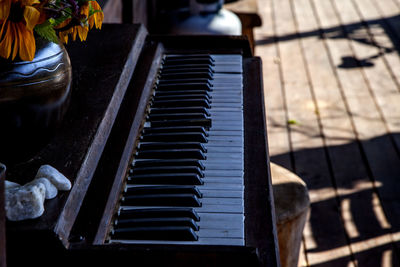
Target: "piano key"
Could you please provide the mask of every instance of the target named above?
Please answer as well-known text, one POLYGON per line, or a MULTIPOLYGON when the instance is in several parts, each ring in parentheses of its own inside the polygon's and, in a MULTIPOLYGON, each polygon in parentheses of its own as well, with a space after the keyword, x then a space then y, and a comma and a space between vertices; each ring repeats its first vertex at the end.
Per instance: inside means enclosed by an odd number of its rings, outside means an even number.
POLYGON ((182 67, 183 66, 168 68, 162 68, 162 73, 170 73, 183 72, 183 71, 188 73, 199 72, 209 72, 213 74, 215 72, 211 66, 204 64, 200 65, 195 65, 192 67, 186 67, 188 66, 182 67))
POLYGON ((157 227, 153 226, 151 227, 136 227, 122 228, 118 228, 112 231, 112 237, 117 239, 122 238, 141 240, 183 240, 192 241, 199 240, 194 230, 190 227, 184 226, 171 226, 157 227))
MULTIPOLYGON (((211 108, 211 104, 208 100, 201 98, 193 98, 189 99, 185 99, 167 100, 155 100, 153 103, 153 107, 159 108, 163 108, 163 107, 167 108, 176 107, 189 107, 198 106, 207 108, 211 108)), ((219 104, 218 106, 224 106, 223 104, 219 104)))
POLYGON ((128 185, 125 191, 127 195, 131 195, 134 194, 138 195, 149 194, 168 194, 166 193, 175 194, 179 194, 177 193, 186 194, 193 194, 200 198, 203 196, 202 194, 196 186, 186 185, 155 185, 157 186, 151 185, 140 185, 142 186, 134 185, 128 185))
POLYGON ((171 149, 198 149, 205 153, 207 152, 207 150, 203 144, 199 142, 140 142, 138 145, 138 149, 149 150, 171 149))
MULTIPOLYGON (((180 94, 189 95, 206 95, 210 97, 210 92, 206 90, 178 90, 176 91, 157 91, 155 92, 155 96, 160 96, 171 95, 169 96, 176 95, 182 95, 180 94)), ((219 94, 220 97, 227 96, 227 94, 219 94)))
MULTIPOLYGON (((231 204, 233 205, 225 204, 227 205, 221 204, 210 204, 202 203, 204 204, 200 207, 195 208, 196 212, 201 213, 212 213, 225 214, 223 213, 232 214, 242 214, 243 216, 243 209, 239 209, 237 204, 231 204)), ((142 209, 147 207, 148 209, 148 206, 122 206, 125 210, 134 209, 142 209)), ((151 208, 161 208, 165 206, 163 206, 155 206, 151 208)), ((172 208, 174 207, 170 207, 168 208, 172 208)), ((200 220, 201 222, 201 218, 200 216, 200 220)))
POLYGON ((242 238, 200 238, 196 241, 178 241, 170 242, 172 241, 150 240, 126 240, 120 239, 110 240, 109 243, 126 244, 163 244, 186 245, 209 245, 232 246, 244 246, 244 239, 242 238))
POLYGON ((122 200, 122 205, 125 206, 133 205, 136 206, 168 206, 191 207, 201 207, 202 203, 199 199, 195 194, 185 194, 181 193, 175 194, 169 193, 167 194, 146 194, 142 195, 136 194, 125 194, 122 200))
POLYGON ((194 142, 207 143, 208 141, 207 137, 202 133, 196 132, 174 132, 170 133, 146 133, 141 136, 140 140, 143 142, 155 142, 153 141, 162 142, 194 142))
POLYGON ((160 184, 183 185, 200 185, 204 183, 200 176, 196 174, 192 173, 169 173, 165 174, 153 174, 145 175, 147 174, 137 175, 128 175, 128 183, 133 184, 160 184))
POLYGON ((243 171, 239 170, 210 170, 206 169, 204 172, 204 175, 207 177, 227 177, 225 176, 232 177, 242 177, 243 175, 243 171))
POLYGON ((199 160, 193 159, 189 159, 185 158, 187 159, 137 159, 133 160, 131 166, 145 167, 146 166, 150 167, 155 166, 153 167, 162 166, 194 166, 198 167, 204 171, 205 167, 203 163, 199 160))
POLYGON ((212 91, 212 86, 210 83, 198 82, 185 82, 187 83, 175 84, 166 83, 164 84, 157 84, 156 88, 160 91, 167 91, 186 90, 201 90, 212 91))
POLYGON ((123 219, 119 220, 117 219, 114 224, 117 227, 130 227, 128 226, 134 227, 159 226, 157 227, 164 226, 184 226, 191 227, 193 230, 198 231, 200 227, 199 226, 192 218, 184 217, 175 217, 171 218, 151 218, 129 219, 123 219))
POLYGON ((215 183, 207 181, 204 181, 204 183, 201 188, 203 190, 239 190, 243 191, 244 189, 244 187, 242 183, 234 184, 215 183))
POLYGON ((207 181, 207 182, 217 184, 237 184, 242 185, 243 183, 243 182, 242 178, 234 177, 205 177, 204 180, 202 180, 203 183, 207 181))
POLYGON ((195 126, 204 127, 208 128, 212 126, 212 120, 209 118, 205 118, 203 119, 187 119, 171 120, 167 120, 153 121, 149 122, 152 127, 168 127, 187 126, 195 126))
POLYGON ((201 237, 204 238, 243 238, 243 230, 241 229, 229 229, 231 230, 225 229, 202 229, 201 233, 201 237))
POLYGON ((193 54, 168 54, 164 55, 164 58, 167 59, 173 59, 190 58, 205 58, 209 59, 213 62, 215 62, 214 56, 211 55, 207 53, 203 54, 197 53, 193 54))
POLYGON ((215 197, 222 198, 243 198, 243 192, 239 190, 222 190, 224 191, 218 190, 210 190, 204 189, 204 186, 202 186, 202 194, 206 195, 206 197, 217 198, 215 197))
POLYGON ((153 113, 149 114, 149 121, 169 120, 186 119, 211 119, 206 114, 202 113, 173 113, 155 114, 151 114, 153 113))
POLYGON ((209 95, 207 94, 185 94, 185 92, 183 92, 179 94, 156 94, 155 98, 154 96, 154 101, 171 100, 175 100, 184 99, 182 100, 191 99, 202 99, 207 101, 211 103, 210 100, 211 102, 209 95))
POLYGON ((141 159, 195 159, 202 160, 207 159, 205 155, 201 150, 197 149, 169 149, 161 150, 163 149, 160 149, 156 150, 141 150, 137 152, 136 158, 141 159))
POLYGON ((199 83, 203 84, 208 85, 211 87, 212 87, 212 83, 211 83, 210 79, 202 78, 183 78, 181 79, 176 79, 168 80, 170 79, 159 80, 158 82, 158 86, 163 85, 179 85, 179 84, 183 85, 195 83, 199 83))
POLYGON ((160 108, 156 108, 152 107, 151 109, 151 113, 149 114, 155 114, 174 113, 200 113, 205 114, 208 116, 210 116, 210 114, 209 110, 203 107, 178 107, 160 108))
POLYGON ((160 74, 160 79, 164 80, 165 79, 171 79, 173 80, 178 79, 199 78, 212 79, 213 77, 213 73, 206 71, 200 72, 202 71, 197 71, 199 72, 162 72, 161 76, 160 74))
POLYGON ((201 177, 203 178, 204 177, 204 173, 200 168, 193 166, 167 166, 157 167, 153 166, 149 167, 135 167, 129 171, 129 174, 135 175, 138 174, 144 174, 165 173, 195 173, 201 177))
POLYGON ((200 217, 197 212, 193 208, 179 207, 168 208, 164 207, 156 208, 148 208, 150 207, 132 209, 132 208, 127 209, 123 207, 119 209, 118 216, 119 219, 124 219, 147 218, 165 218, 184 217, 191 218, 196 221, 200 221, 200 217))
POLYGON ((168 57, 164 59, 164 63, 163 66, 178 65, 182 65, 201 64, 214 65, 214 60, 210 57, 184 57, 178 58, 168 57))

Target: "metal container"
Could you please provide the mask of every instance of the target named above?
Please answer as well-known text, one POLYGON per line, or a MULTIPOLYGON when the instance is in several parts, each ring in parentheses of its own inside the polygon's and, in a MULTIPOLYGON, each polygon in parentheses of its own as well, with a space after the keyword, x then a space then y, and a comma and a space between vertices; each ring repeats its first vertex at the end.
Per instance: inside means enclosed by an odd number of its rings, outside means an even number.
POLYGON ((71 65, 69 57, 64 47, 60 44, 53 43, 36 37, 36 44, 37 48, 34 60, 30 62, 26 61, 13 61, 5 60, 0 58, 0 160, 6 164, 25 160, 34 155, 46 143, 60 123, 67 108, 69 100, 72 77, 71 65))

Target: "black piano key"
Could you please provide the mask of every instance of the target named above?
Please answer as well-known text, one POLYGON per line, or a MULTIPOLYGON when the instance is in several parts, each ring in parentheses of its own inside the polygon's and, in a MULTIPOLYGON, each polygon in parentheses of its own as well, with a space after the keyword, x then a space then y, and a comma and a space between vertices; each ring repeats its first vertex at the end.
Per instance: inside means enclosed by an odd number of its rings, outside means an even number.
POLYGON ((204 177, 204 172, 199 168, 195 166, 163 166, 155 167, 157 166, 147 167, 137 167, 136 165, 136 167, 130 170, 129 173, 132 174, 144 174, 165 173, 194 173, 200 176, 200 177, 204 177))
POLYGON ((200 198, 203 196, 199 189, 195 186, 189 185, 158 185, 150 186, 146 185, 144 186, 137 186, 127 187, 125 191, 126 196, 127 195, 131 195, 156 194, 193 194, 200 198))
POLYGON ((155 226, 159 227, 164 226, 184 226, 191 227, 193 230, 198 231, 200 227, 198 225, 192 218, 184 217, 178 217, 176 218, 150 218, 128 219, 120 219, 122 220, 117 219, 114 224, 116 228, 120 227, 124 228, 129 227, 151 227, 155 226))
POLYGON ((143 142, 138 144, 138 149, 149 150, 154 150, 175 149, 198 149, 205 153, 207 152, 207 150, 203 144, 199 142, 159 142, 143 143, 143 142))
POLYGON ((161 69, 161 74, 168 73, 187 72, 187 73, 200 72, 208 72, 212 74, 216 73, 215 72, 212 66, 206 65, 208 64, 204 64, 202 65, 198 65, 191 67, 184 66, 172 67, 166 67, 161 69))
POLYGON ((208 118, 204 118, 206 119, 190 119, 172 120, 168 120, 152 121, 151 124, 152 127, 167 127, 186 126, 198 126, 202 127, 209 128, 212 126, 212 120, 208 118))
POLYGON ((185 58, 181 57, 183 58, 165 58, 163 62, 163 66, 180 65, 184 65, 201 64, 205 64, 213 66, 214 64, 214 60, 210 57, 189 57, 185 58))
POLYGON ((148 117, 148 120, 151 121, 170 120, 185 119, 210 119, 206 114, 198 113, 170 113, 158 114, 154 114, 150 113, 148 117))
POLYGON ((200 217, 196 211, 192 208, 184 207, 179 207, 167 208, 161 207, 163 208, 149 208, 131 209, 121 208, 117 215, 119 219, 128 219, 151 218, 169 218, 186 217, 191 218, 196 221, 200 221, 200 217))
POLYGON ((206 158, 205 154, 200 150, 198 149, 167 149, 163 150, 162 149, 158 150, 140 150, 136 156, 137 159, 192 159, 205 160, 206 158))
POLYGON ((210 114, 208 110, 206 108, 202 107, 187 107, 181 108, 181 107, 161 108, 156 108, 152 107, 150 110, 150 114, 155 114, 174 113, 199 113, 204 114, 208 116, 210 116, 210 114))
POLYGON ((176 100, 195 99, 202 99, 206 100, 210 102, 211 101, 211 97, 208 96, 208 94, 199 94, 195 95, 185 94, 184 90, 181 94, 162 94, 160 95, 156 94, 156 95, 153 99, 153 101, 172 100, 176 100))
POLYGON ((183 84, 185 85, 195 83, 200 83, 208 85, 212 88, 212 84, 210 80, 205 78, 190 78, 184 79, 184 78, 182 79, 160 79, 158 82, 158 87, 161 85, 176 85, 183 84))
POLYGON ((170 173, 166 174, 153 174, 145 175, 147 174, 139 175, 132 175, 128 176, 128 184, 159 184, 182 185, 201 185, 205 183, 202 180, 199 175, 191 173, 170 173))
POLYGON ((160 240, 183 241, 197 241, 198 237, 195 232, 191 227, 183 226, 166 226, 162 227, 140 227, 118 228, 112 231, 112 239, 119 239, 142 240, 160 240))
POLYGON ((122 199, 122 205, 127 206, 170 206, 191 207, 201 207, 201 203, 197 196, 193 194, 152 194, 150 195, 125 195, 122 199))
POLYGON ((208 100, 201 98, 193 98, 189 99, 185 99, 167 100, 154 100, 152 108, 153 107, 159 108, 163 107, 167 107, 165 108, 172 107, 189 107, 198 106, 207 108, 211 108, 210 102, 208 100))
POLYGON ((167 84, 169 83, 161 84, 157 84, 156 89, 156 90, 161 91, 168 91, 187 90, 201 90, 212 91, 212 85, 208 83, 200 82, 186 82, 188 83, 176 84, 167 84))
POLYGON ((208 136, 208 132, 206 131, 204 127, 198 126, 177 126, 175 127, 145 127, 142 132, 142 134, 161 133, 173 133, 190 132, 194 132, 201 133, 206 136, 208 136))
POLYGON ((183 94, 186 95, 190 95, 191 98, 193 94, 194 95, 205 95, 209 97, 210 99, 210 96, 209 91, 205 90, 178 90, 174 91, 156 91, 155 94, 157 96, 166 96, 179 95, 183 94))
POLYGON ((169 59, 174 60, 172 59, 190 58, 206 58, 212 60, 213 62, 215 61, 213 57, 209 54, 205 53, 206 54, 195 53, 197 54, 168 54, 164 55, 164 60, 169 59))
POLYGON ((205 170, 205 166, 203 164, 200 160, 192 159, 149 159, 141 160, 136 159, 132 162, 131 166, 134 167, 148 167, 155 166, 153 167, 162 166, 194 166, 198 167, 202 170, 205 170))
POLYGON ((211 79, 213 78, 213 74, 208 71, 204 72, 188 72, 182 71, 184 72, 177 72, 171 73, 173 72, 168 73, 162 72, 159 77, 159 79, 163 80, 190 79, 202 78, 207 79, 211 79))
POLYGON ((204 134, 197 132, 175 132, 171 133, 148 133, 144 134, 139 138, 143 142, 196 142, 207 143, 207 138, 204 134))

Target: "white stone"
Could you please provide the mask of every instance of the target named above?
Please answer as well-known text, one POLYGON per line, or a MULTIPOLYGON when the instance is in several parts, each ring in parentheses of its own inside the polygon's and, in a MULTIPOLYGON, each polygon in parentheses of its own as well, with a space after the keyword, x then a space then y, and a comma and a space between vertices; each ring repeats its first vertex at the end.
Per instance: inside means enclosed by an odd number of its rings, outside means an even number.
POLYGON ((35 185, 39 183, 42 183, 45 187, 46 191, 45 192, 45 198, 47 199, 51 199, 57 196, 58 191, 56 187, 46 178, 40 177, 42 178, 35 178, 34 180, 24 186, 29 185, 35 185))
POLYGON ((24 186, 19 187, 15 187, 9 188, 5 190, 5 201, 6 215, 8 219, 12 221, 16 221, 28 219, 33 219, 39 217, 43 214, 44 210, 44 202, 46 189, 44 183, 39 183, 35 184, 28 184, 24 186))
POLYGON ((17 183, 6 180, 5 181, 5 189, 19 187, 22 186, 17 183))
POLYGON ((71 189, 71 182, 62 174, 56 169, 49 165, 42 165, 39 169, 37 173, 35 178, 42 178, 42 177, 46 178, 59 190, 61 190, 66 191, 71 189))

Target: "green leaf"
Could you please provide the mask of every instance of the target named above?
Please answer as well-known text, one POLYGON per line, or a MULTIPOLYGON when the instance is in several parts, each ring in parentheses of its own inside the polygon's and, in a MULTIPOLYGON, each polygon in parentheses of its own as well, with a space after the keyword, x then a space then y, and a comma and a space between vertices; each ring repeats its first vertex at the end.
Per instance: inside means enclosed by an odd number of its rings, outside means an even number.
POLYGON ((289 125, 298 125, 299 124, 296 120, 292 119, 289 119, 288 122, 289 125))
POLYGON ((58 43, 59 40, 50 20, 45 22, 39 25, 36 25, 35 30, 36 33, 45 39, 55 43, 58 43))

